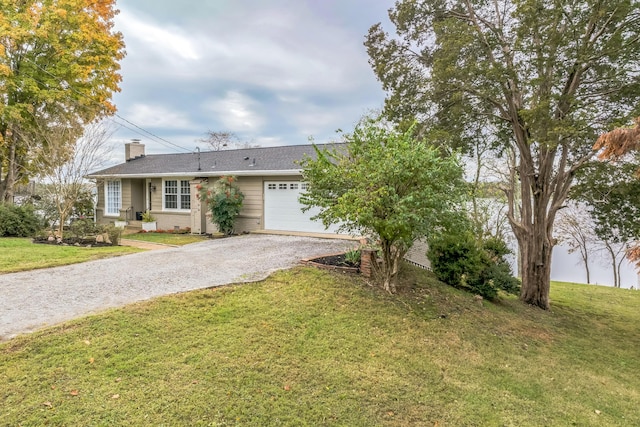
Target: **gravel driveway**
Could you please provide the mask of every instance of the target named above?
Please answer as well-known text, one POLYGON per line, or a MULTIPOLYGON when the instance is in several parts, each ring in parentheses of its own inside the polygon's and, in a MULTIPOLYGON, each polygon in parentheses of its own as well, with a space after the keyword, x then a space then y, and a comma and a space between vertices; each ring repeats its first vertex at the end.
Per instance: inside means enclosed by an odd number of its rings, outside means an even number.
POLYGON ((84 315, 163 295, 232 283, 262 280, 272 271, 293 266, 301 259, 351 248, 356 244, 351 241, 319 239, 304 237, 261 235, 244 235, 233 238, 210 240, 181 247, 162 249, 61 267, 0 275, 0 340, 6 340, 18 334, 32 331, 84 315))

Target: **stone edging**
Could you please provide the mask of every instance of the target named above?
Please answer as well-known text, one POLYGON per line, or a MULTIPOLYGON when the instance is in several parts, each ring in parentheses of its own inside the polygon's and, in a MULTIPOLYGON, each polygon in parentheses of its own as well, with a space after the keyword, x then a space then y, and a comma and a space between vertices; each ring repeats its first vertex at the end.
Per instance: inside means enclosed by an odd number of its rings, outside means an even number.
POLYGON ((346 252, 339 252, 337 253, 325 254, 316 256, 309 258, 300 260, 301 264, 307 265, 326 270, 332 271, 336 271, 345 273, 358 274, 360 271, 360 269, 356 267, 348 267, 329 265, 316 262, 313 261, 314 259, 340 255, 342 255, 346 252))

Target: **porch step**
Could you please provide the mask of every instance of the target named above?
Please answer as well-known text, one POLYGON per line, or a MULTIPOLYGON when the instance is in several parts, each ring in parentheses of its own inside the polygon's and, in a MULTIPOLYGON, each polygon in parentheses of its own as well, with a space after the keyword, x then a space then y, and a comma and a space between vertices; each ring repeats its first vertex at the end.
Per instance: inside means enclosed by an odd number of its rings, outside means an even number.
POLYGON ((135 230, 140 230, 142 227, 142 221, 139 221, 129 220, 127 225, 126 228, 126 229, 135 230))

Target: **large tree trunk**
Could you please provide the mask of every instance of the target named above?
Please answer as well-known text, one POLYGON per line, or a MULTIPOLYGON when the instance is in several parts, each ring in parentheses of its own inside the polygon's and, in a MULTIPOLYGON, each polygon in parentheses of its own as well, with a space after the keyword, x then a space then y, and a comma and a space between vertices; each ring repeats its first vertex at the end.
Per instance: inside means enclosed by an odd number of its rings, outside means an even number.
POLYGON ((510 176, 511 190, 507 191, 510 223, 517 239, 520 253, 520 272, 522 283, 520 298, 523 302, 546 310, 550 308, 549 294, 552 253, 555 242, 553 235, 553 226, 557 212, 562 206, 569 190, 572 172, 565 170, 567 151, 561 147, 561 160, 558 168, 554 172, 554 163, 555 153, 558 147, 539 146, 535 151, 539 156, 535 160, 530 145, 520 144, 519 149, 519 164, 513 168, 510 176), (520 198, 519 203, 514 194, 519 186, 520 198))
POLYGON ((550 276, 553 245, 547 233, 546 218, 536 218, 533 224, 530 224, 531 233, 527 235, 522 235, 518 240, 520 248, 520 260, 522 268, 521 274, 522 284, 520 298, 524 303, 530 304, 546 310, 550 308, 549 296, 550 286, 550 276))

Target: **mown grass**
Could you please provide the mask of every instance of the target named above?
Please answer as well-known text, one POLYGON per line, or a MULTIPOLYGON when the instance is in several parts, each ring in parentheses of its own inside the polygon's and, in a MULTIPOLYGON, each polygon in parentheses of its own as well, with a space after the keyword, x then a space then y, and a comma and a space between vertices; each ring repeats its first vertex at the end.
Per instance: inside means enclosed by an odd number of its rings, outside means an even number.
POLYGON ((206 239, 206 237, 196 235, 186 234, 158 233, 152 232, 148 232, 144 233, 135 233, 123 235, 123 238, 127 239, 136 240, 154 243, 173 245, 181 246, 202 241, 206 239))
POLYGON ((401 295, 391 296, 370 287, 359 278, 303 268, 280 272, 263 282, 198 291, 166 297, 68 323, 0 344, 0 417, 6 425, 197 425, 494 426, 621 426, 640 425, 640 375, 639 292, 591 286, 553 284, 553 311, 547 312, 525 306, 507 296, 498 304, 474 301, 473 297, 436 282, 427 272, 408 268, 401 295))
POLYGON ((141 251, 138 249, 123 246, 105 247, 96 247, 88 248, 84 247, 37 244, 32 243, 30 238, 0 238, 0 273, 6 273, 52 267, 77 263, 141 251))

